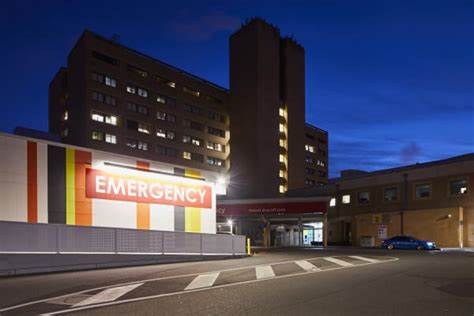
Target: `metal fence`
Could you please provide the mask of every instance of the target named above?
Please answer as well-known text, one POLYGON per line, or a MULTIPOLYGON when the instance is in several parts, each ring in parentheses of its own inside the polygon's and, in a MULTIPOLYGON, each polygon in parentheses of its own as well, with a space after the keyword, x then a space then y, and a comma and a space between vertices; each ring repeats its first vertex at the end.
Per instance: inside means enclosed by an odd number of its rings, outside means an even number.
POLYGON ((246 255, 245 236, 236 235, 208 234, 144 230, 98 227, 85 227, 60 224, 33 224, 29 223, 0 221, 0 253, 34 253, 57 254, 65 253, 88 254, 146 254, 169 255, 246 255))

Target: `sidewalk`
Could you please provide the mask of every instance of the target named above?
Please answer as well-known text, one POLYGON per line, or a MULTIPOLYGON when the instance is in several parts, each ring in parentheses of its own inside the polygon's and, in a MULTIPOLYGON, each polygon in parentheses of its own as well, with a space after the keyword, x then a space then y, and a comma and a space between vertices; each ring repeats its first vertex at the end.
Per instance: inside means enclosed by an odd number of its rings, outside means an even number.
POLYGON ((474 247, 466 247, 464 248, 442 248, 439 250, 444 251, 448 251, 446 252, 450 251, 463 252, 473 252, 474 254, 474 247))

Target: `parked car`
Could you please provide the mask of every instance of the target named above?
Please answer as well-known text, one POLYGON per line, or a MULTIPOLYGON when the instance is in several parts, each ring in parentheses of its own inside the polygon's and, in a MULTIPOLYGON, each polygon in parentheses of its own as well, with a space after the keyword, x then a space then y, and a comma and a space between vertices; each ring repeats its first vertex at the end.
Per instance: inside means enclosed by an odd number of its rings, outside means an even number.
POLYGON ((427 250, 431 250, 438 249, 435 243, 431 241, 420 240, 409 236, 396 236, 389 239, 383 240, 381 247, 389 250, 394 249, 410 249, 427 250))

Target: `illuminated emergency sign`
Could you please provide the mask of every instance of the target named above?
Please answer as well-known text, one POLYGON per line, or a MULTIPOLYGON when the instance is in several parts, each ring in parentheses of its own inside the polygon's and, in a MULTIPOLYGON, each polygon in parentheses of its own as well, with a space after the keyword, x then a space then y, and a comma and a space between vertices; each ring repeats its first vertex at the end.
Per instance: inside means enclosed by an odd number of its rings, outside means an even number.
POLYGON ((86 196, 89 198, 95 198, 112 200, 131 201, 141 203, 147 203, 173 205, 189 207, 208 208, 212 208, 212 186, 204 183, 197 183, 193 181, 186 182, 185 179, 175 178, 178 180, 164 179, 152 177, 148 178, 136 176, 122 175, 114 174, 94 169, 86 169, 86 196))

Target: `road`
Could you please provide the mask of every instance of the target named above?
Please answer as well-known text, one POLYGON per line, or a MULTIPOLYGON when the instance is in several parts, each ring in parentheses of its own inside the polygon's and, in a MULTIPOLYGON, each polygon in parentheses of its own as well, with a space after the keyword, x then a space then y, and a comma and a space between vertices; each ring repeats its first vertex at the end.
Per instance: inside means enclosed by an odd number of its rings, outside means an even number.
POLYGON ((111 269, 5 278, 0 279, 0 315, 69 314, 74 315, 287 315, 474 315, 474 253, 409 251, 389 251, 378 249, 337 248, 285 249, 259 253, 249 258, 111 269))

